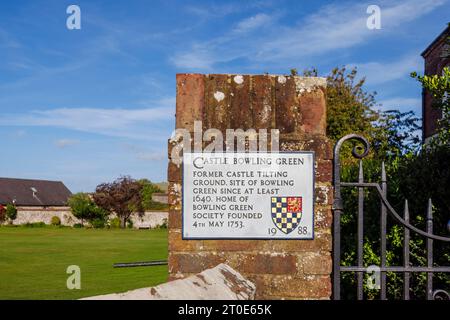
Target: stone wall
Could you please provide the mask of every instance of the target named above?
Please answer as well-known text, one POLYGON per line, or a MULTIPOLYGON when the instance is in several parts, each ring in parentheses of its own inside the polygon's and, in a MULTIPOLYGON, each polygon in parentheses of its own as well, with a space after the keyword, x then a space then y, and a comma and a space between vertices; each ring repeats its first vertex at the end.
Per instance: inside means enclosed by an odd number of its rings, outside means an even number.
POLYGON ((73 216, 71 212, 70 207, 28 207, 20 206, 16 208, 18 209, 17 216, 13 223, 17 225, 29 223, 34 223, 43 222, 46 224, 51 224, 51 217, 55 216, 59 217, 62 225, 72 226, 73 224, 81 222, 73 216))
MULTIPOLYGON (((316 155, 315 198, 315 240, 182 240, 181 229, 182 214, 181 205, 181 167, 169 161, 168 174, 169 188, 169 265, 170 279, 183 278, 222 263, 226 263, 257 285, 256 298, 263 299, 329 299, 331 295, 331 280, 330 275, 332 268, 331 251, 332 241, 331 237, 332 169, 332 151, 331 146, 325 135, 326 125, 326 83, 324 78, 308 78, 293 76, 255 75, 226 75, 178 74, 177 79, 176 126, 192 131, 196 120, 203 121, 203 130, 210 128, 220 129, 225 136, 225 129, 280 129, 280 151, 314 150, 316 155)), ((176 141, 169 140, 169 160, 176 141)))
POLYGON ((165 204, 169 203, 168 202, 168 197, 167 193, 153 193, 152 195, 152 199, 153 201, 165 204))
MULTIPOLYGON (((17 207, 18 211, 17 216, 13 223, 17 225, 31 223, 43 222, 46 224, 51 224, 51 218, 55 216, 59 217, 62 225, 68 226, 72 226, 77 223, 82 222, 73 216, 69 207, 17 207)), ((168 212, 158 211, 148 211, 141 217, 135 214, 131 216, 134 228, 155 228, 167 222, 168 218, 168 212)))
POLYGON ((141 217, 135 214, 132 215, 131 219, 133 223, 133 227, 136 228, 155 228, 168 223, 168 212, 164 211, 148 211, 141 217))

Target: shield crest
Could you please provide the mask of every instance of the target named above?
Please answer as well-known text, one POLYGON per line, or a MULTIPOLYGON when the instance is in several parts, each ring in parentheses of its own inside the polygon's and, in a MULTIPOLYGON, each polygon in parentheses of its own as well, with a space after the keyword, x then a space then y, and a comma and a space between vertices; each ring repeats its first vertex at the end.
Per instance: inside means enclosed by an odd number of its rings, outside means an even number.
POLYGON ((271 197, 271 206, 272 220, 277 228, 284 233, 288 234, 296 228, 300 222, 302 214, 302 197, 271 197))

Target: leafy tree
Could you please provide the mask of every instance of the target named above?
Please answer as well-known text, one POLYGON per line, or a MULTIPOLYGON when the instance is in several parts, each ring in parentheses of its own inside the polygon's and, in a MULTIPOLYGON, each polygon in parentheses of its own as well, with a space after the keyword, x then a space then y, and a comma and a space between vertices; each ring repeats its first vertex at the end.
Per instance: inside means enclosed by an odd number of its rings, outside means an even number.
MULTIPOLYGON (((378 113, 374 109, 376 104, 375 99, 376 92, 370 93, 365 91, 363 87, 366 78, 357 79, 357 68, 347 71, 346 67, 341 68, 334 68, 327 77, 327 136, 335 142, 344 135, 352 133, 361 133, 369 136, 373 136, 376 129, 373 124, 379 117, 378 113)), ((302 72, 306 76, 318 76, 318 70, 314 68, 302 72)))
MULTIPOLYGON (((401 197, 408 198, 413 208, 417 208, 419 213, 415 215, 414 219, 417 226, 424 229, 426 221, 426 207, 428 198, 433 200, 433 223, 434 233, 448 236, 447 226, 449 222, 450 203, 449 199, 450 181, 450 170, 447 164, 450 157, 450 69, 446 66, 440 75, 428 75, 420 76, 415 72, 411 72, 411 77, 417 80, 425 91, 429 92, 432 97, 432 107, 441 111, 442 118, 438 120, 436 135, 416 154, 405 157, 398 170, 398 178, 401 182, 398 192, 401 197)), ((439 241, 434 241, 434 248, 435 265, 450 265, 450 255, 448 251, 448 245, 439 241)), ((412 242, 414 251, 419 252, 414 255, 417 265, 426 266, 424 245, 424 239, 418 237, 412 242)), ((450 291, 450 276, 446 274, 435 274, 434 287, 450 291)), ((420 273, 417 277, 417 283, 424 285, 425 281, 425 275, 420 273)), ((450 45, 450 36, 447 41, 450 45)))
POLYGON ((124 176, 117 179, 111 183, 105 183, 98 185, 93 196, 95 203, 100 207, 109 212, 117 215, 121 222, 121 228, 125 228, 127 221, 133 212, 143 215, 144 211, 142 195, 142 184, 128 176, 124 176))
POLYGON ((9 220, 10 218, 11 224, 17 217, 17 208, 13 205, 12 204, 8 204, 6 207, 6 215, 9 220))
MULTIPOLYGON (((346 134, 357 133, 367 138, 371 144, 371 152, 364 162, 364 181, 380 183, 381 173, 381 162, 385 160, 388 185, 388 199, 399 213, 403 212, 404 199, 408 199, 410 205, 411 223, 424 229, 426 207, 428 198, 431 194, 435 205, 435 234, 445 234, 443 228, 448 218, 444 212, 448 212, 448 195, 450 175, 442 165, 450 155, 443 152, 420 150, 419 120, 412 111, 403 113, 397 110, 380 111, 375 99, 376 93, 368 93, 364 87, 364 78, 358 79, 356 68, 348 71, 344 68, 335 68, 327 77, 327 136, 334 142, 346 134)), ((380 200, 374 191, 364 190, 364 244, 363 253, 365 266, 380 265, 380 200)), ((356 244, 358 193, 357 188, 343 188, 342 193, 345 206, 341 224, 342 265, 356 265, 356 244)), ((400 225, 390 219, 388 214, 387 242, 387 265, 402 265, 403 230, 400 225)), ((357 181, 359 169, 359 162, 351 156, 350 151, 354 146, 348 142, 342 149, 342 181, 357 181)), ((426 266, 425 244, 424 239, 411 233, 411 262, 419 266, 426 266)), ((402 289, 402 274, 387 273, 387 292, 389 298, 401 299, 402 289)), ((356 278, 354 273, 343 273, 342 286, 342 294, 344 298, 355 299, 356 278)), ((412 297, 422 298, 425 291, 424 287, 426 279, 423 274, 415 274, 412 278, 412 297)), ((449 265, 449 256, 440 244, 435 242, 436 264, 449 265)), ((445 289, 450 285, 449 277, 441 274, 435 274, 435 285, 445 289)), ((378 297, 380 291, 368 289, 366 285, 364 289, 366 298, 373 299, 378 297)), ((311 69, 303 73, 308 76, 317 76, 317 69, 311 69)))
POLYGON ((416 72, 412 72, 411 76, 419 81, 424 89, 432 95, 432 106, 442 112, 442 118, 438 120, 437 137, 431 140, 431 147, 442 145, 450 148, 450 82, 450 69, 447 67, 442 70, 442 75, 429 75, 419 76, 416 72))
MULTIPOLYGON (((450 155, 450 149, 441 148, 433 151, 424 148, 420 153, 411 153, 400 156, 393 156, 390 160, 385 162, 388 189, 387 196, 391 204, 401 216, 403 212, 405 200, 408 200, 411 224, 425 231, 427 203, 429 198, 433 199, 434 233, 445 236, 449 235, 446 229, 450 207, 448 194, 450 179, 450 168, 441 165, 450 155)), ((380 265, 380 241, 380 201, 376 192, 366 188, 364 195, 364 266, 380 265)), ((341 262, 345 265, 356 264, 356 244, 358 193, 357 188, 342 188, 345 209, 342 217, 341 228, 343 257, 341 262)), ((388 213, 387 224, 387 265, 403 265, 403 229, 400 224, 394 221, 388 213)), ((411 252, 410 262, 416 266, 426 266, 426 241, 423 237, 411 232, 410 248, 411 252)), ((381 175, 381 164, 379 159, 370 158, 363 161, 364 173, 364 181, 380 183, 381 175)), ((387 293, 389 299, 401 299, 403 282, 401 274, 387 273, 387 293)), ((420 273, 414 273, 411 280, 411 297, 415 299, 425 299, 426 276, 420 273)), ((450 256, 448 252, 448 244, 440 241, 434 241, 434 261, 435 265, 445 266, 450 264, 450 256)), ((356 283, 354 273, 344 273, 343 286, 343 297, 354 299, 356 283)), ((342 181, 357 181, 359 165, 344 165, 342 169, 342 181)), ((434 287, 446 290, 450 290, 450 277, 446 274, 435 273, 434 280, 434 287)), ((378 297, 380 291, 365 289, 366 298, 374 299, 378 297)))
POLYGON ((142 188, 142 205, 145 210, 150 210, 159 209, 159 208, 161 204, 157 202, 153 201, 152 197, 153 193, 159 193, 163 191, 158 187, 158 186, 147 179, 138 180, 138 183, 141 184, 142 188))
POLYGON ((81 223, 83 226, 84 220, 91 222, 98 219, 104 219, 108 216, 108 212, 97 206, 89 195, 89 194, 80 192, 73 195, 69 198, 68 203, 71 209, 73 215, 77 218, 81 220, 81 223))
MULTIPOLYGON (((358 77, 357 67, 349 70, 345 67, 333 69, 327 77, 327 137, 335 142, 347 134, 356 133, 365 136, 373 147, 374 152, 371 156, 383 160, 390 159, 394 155, 406 154, 418 148, 420 140, 418 133, 420 119, 416 117, 412 111, 403 113, 397 110, 378 111, 380 106, 376 101, 376 92, 367 92, 364 87, 366 77, 358 77)), ((350 151, 354 146, 346 145, 343 149, 343 164, 355 162, 351 156, 350 151)), ((303 72, 304 76, 318 76, 318 69, 312 68, 303 72)))
POLYGON ((372 140, 372 147, 376 152, 377 158, 381 160, 390 160, 396 157, 416 152, 419 148, 421 140, 419 136, 419 131, 421 128, 419 124, 420 119, 416 117, 413 111, 403 112, 396 110, 388 110, 381 113, 379 118, 375 123, 376 133, 372 140))

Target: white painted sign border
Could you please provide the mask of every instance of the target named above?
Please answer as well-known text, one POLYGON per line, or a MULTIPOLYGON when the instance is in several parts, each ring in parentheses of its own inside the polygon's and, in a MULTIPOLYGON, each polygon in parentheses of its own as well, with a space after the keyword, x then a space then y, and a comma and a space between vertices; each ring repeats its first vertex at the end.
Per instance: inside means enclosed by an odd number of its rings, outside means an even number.
MULTIPOLYGON (((277 236, 257 237, 243 237, 213 236, 204 236, 198 237, 185 235, 185 170, 184 168, 185 160, 183 155, 183 163, 181 167, 182 183, 182 190, 181 194, 182 198, 182 208, 181 212, 182 216, 182 230, 181 234, 183 240, 314 240, 315 207, 315 200, 316 196, 315 191, 315 173, 316 169, 315 152, 313 151, 280 151, 275 153, 273 152, 252 152, 259 154, 307 154, 312 156, 312 184, 311 188, 312 192, 312 203, 311 224, 312 228, 311 233, 311 237, 281 237, 277 236)), ((224 152, 218 154, 233 154, 233 152, 224 152)))

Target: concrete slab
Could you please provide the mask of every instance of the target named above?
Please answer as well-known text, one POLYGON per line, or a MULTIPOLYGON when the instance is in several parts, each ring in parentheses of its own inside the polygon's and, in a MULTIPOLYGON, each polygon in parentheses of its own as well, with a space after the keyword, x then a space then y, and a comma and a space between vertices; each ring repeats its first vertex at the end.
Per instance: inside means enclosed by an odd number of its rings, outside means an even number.
POLYGON ((196 275, 186 278, 165 283, 155 287, 134 290, 123 293, 102 295, 85 298, 80 300, 254 300, 256 288, 254 284, 246 279, 239 273, 226 264, 219 264, 218 266, 204 271, 196 275))

